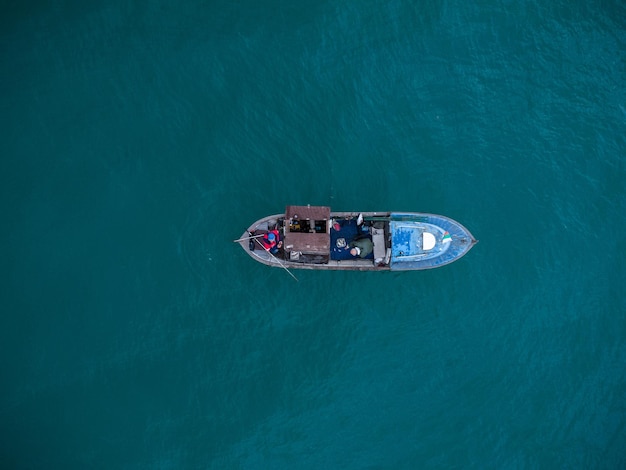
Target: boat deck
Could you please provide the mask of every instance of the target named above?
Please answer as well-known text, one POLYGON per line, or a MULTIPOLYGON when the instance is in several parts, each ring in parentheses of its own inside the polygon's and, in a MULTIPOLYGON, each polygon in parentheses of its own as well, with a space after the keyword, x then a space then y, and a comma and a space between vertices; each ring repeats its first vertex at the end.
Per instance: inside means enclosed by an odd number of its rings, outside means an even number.
MULTIPOLYGON (((355 258, 349 253, 348 244, 356 238, 361 238, 366 237, 370 238, 368 227, 359 227, 355 219, 340 219, 335 222, 335 226, 331 227, 330 233, 331 237, 331 246, 330 259, 337 261, 352 260, 355 258), (343 247, 339 246, 338 241, 342 239, 346 242, 343 247), (339 230, 336 229, 338 226, 339 230)), ((363 259, 373 260, 374 258, 373 252, 363 259)))

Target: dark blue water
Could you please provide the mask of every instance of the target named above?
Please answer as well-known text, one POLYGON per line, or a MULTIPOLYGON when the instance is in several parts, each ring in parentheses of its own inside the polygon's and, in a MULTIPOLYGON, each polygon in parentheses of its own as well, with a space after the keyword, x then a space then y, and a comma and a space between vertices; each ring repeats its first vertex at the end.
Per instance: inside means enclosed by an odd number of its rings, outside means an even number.
POLYGON ((626 7, 622 1, 348 2, 113 2, 4 2, 0 19, 2 265, 0 333, 0 467, 5 468, 243 468, 607 468, 626 468, 626 122, 626 7), (298 283, 283 271, 255 263, 232 241, 257 218, 282 211, 286 204, 327 204, 338 210, 420 211, 444 214, 465 224, 481 242, 462 260, 434 271, 400 273, 296 272, 298 283))

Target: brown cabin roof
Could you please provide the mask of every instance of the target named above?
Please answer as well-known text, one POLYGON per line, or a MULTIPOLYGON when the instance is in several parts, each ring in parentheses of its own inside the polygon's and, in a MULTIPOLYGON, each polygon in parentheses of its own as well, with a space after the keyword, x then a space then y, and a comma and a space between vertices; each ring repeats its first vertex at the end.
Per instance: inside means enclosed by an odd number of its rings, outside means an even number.
POLYGON ((330 207, 322 206, 286 206, 286 219, 300 219, 304 220, 308 219, 315 220, 330 220, 330 207))
POLYGON ((328 254, 330 251, 330 235, 326 233, 306 233, 288 232, 285 236, 284 244, 287 251, 299 251, 303 253, 314 254, 328 254))

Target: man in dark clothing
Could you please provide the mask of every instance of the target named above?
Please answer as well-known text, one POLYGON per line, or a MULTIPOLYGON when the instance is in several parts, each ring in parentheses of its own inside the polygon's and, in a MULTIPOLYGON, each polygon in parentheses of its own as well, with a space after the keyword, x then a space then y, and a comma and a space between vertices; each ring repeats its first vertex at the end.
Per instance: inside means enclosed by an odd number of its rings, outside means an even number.
POLYGON ((358 256, 364 258, 368 256, 373 250, 373 244, 371 239, 366 237, 351 241, 349 244, 350 252, 351 256, 358 256))

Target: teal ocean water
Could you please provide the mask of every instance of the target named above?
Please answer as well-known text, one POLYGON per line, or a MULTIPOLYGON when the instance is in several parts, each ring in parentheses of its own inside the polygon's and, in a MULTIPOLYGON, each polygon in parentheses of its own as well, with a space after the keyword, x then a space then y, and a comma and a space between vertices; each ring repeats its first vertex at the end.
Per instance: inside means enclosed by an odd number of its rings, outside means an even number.
POLYGON ((418 469, 422 468, 533 469, 614 469, 626 467, 626 9, 624 1, 431 1, 385 0, 293 2, 254 1, 112 2, 3 2, 0 18, 2 266, 0 332, 0 467, 10 469, 418 469), (257 218, 283 211, 286 204, 325 204, 337 210, 423 211, 443 214, 461 222, 481 241, 464 259, 437 270, 405 273, 295 272, 298 283, 282 270, 255 263, 233 241, 257 218))

